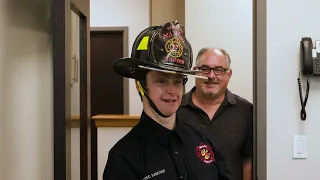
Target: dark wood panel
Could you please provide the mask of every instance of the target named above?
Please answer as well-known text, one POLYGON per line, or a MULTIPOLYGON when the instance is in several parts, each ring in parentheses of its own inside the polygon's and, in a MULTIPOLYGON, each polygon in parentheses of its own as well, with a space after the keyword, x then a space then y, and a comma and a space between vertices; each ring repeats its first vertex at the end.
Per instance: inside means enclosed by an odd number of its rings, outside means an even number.
POLYGON ((67 172, 67 156, 66 123, 67 114, 66 113, 67 106, 66 101, 66 74, 65 59, 65 0, 54 0, 52 3, 52 9, 51 13, 52 17, 52 30, 53 36, 52 40, 53 46, 53 82, 54 104, 54 143, 54 180, 66 180, 67 172))

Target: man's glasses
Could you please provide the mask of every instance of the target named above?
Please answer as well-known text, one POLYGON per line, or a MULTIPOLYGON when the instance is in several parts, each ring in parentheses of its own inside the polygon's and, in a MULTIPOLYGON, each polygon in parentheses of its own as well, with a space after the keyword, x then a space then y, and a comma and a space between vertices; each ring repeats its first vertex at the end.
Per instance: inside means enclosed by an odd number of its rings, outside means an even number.
POLYGON ((200 72, 204 74, 208 74, 212 71, 211 70, 215 73, 213 74, 220 75, 221 75, 225 73, 229 68, 218 67, 212 68, 205 66, 200 66, 202 67, 198 67, 196 68, 202 71, 200 72))

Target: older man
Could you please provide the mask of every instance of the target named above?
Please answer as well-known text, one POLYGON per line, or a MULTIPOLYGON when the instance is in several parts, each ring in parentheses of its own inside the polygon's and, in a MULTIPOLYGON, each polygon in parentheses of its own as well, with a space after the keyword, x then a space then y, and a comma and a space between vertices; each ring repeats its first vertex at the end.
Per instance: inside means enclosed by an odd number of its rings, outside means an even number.
POLYGON ((206 47, 199 51, 194 69, 203 71, 199 73, 199 75, 208 77, 208 79, 195 79, 195 86, 189 92, 184 95, 181 106, 178 111, 178 115, 183 118, 181 119, 196 127, 205 127, 216 144, 216 146, 223 154, 227 161, 227 165, 231 172, 232 180, 252 180, 252 131, 253 107, 251 103, 228 90, 228 83, 232 75, 232 71, 230 67, 231 61, 230 57, 224 49, 218 48, 212 48, 206 47))

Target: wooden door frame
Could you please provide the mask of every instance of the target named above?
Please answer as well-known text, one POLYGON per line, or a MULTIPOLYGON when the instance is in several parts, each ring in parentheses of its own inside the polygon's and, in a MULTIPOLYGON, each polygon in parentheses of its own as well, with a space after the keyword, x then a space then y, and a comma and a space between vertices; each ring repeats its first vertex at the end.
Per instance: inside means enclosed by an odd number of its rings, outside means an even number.
POLYGON ((54 128, 54 180, 67 180, 71 179, 71 95, 70 72, 71 60, 70 62, 71 56, 70 52, 71 48, 71 36, 70 38, 71 30, 71 10, 77 14, 80 18, 80 91, 80 172, 80 180, 86 180, 91 179, 91 173, 89 164, 91 156, 90 155, 90 120, 90 96, 88 84, 90 84, 90 57, 88 56, 90 49, 89 42, 90 42, 88 30, 90 17, 89 19, 90 11, 89 0, 54 0, 51 7, 52 27, 52 44, 53 76, 54 114, 53 112, 54 120, 53 124, 54 128))
POLYGON ((267 124, 267 91, 267 75, 266 71, 267 65, 267 42, 267 5, 266 0, 252 0, 252 6, 253 12, 252 16, 253 28, 253 180, 267 180, 267 134, 266 130, 267 124))
POLYGON ((65 58, 66 60, 65 37, 65 13, 66 5, 65 0, 53 0, 52 5, 52 42, 53 74, 53 78, 54 110, 54 123, 53 121, 54 129, 54 180, 66 180, 68 175, 67 168, 67 161, 70 161, 70 155, 66 152, 70 150, 70 146, 67 142, 67 138, 70 134, 66 132, 68 122, 70 121, 67 113, 67 109, 70 109, 70 104, 67 103, 68 99, 70 100, 67 91, 71 89, 66 86, 66 75, 71 72, 66 69, 66 65, 65 58))

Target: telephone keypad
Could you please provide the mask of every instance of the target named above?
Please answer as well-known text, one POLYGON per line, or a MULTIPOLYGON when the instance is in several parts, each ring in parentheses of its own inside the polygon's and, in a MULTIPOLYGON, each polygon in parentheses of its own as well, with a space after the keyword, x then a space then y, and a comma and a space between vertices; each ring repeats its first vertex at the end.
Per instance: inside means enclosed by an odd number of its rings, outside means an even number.
POLYGON ((314 67, 313 65, 314 69, 314 73, 316 74, 320 74, 320 58, 316 58, 315 60, 314 58, 314 67))

